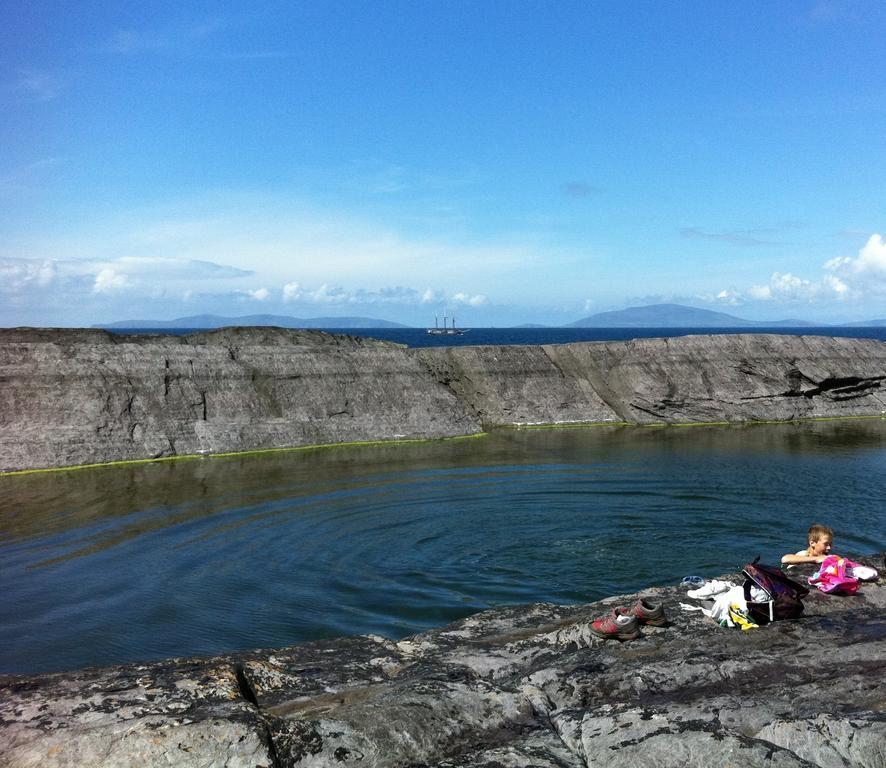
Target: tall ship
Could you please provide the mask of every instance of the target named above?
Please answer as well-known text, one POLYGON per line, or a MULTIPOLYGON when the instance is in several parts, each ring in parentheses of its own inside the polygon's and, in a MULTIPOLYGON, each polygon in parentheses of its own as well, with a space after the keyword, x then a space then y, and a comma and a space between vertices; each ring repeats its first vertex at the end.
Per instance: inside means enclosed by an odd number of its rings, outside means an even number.
POLYGON ((448 323, 446 314, 444 310, 442 328, 439 324, 439 321, 437 313, 435 313, 435 324, 433 328, 428 328, 426 333, 433 335, 462 335, 469 330, 456 327, 454 315, 451 319, 451 326, 448 323))

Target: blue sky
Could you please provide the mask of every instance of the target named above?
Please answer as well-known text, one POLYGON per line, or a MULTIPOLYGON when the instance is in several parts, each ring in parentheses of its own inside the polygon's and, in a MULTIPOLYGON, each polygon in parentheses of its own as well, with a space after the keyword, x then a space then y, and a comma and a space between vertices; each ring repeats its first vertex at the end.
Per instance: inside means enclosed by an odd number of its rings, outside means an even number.
POLYGON ((257 2, 0 2, 0 325, 85 325, 123 319, 165 319, 208 312, 226 315, 274 313, 306 317, 361 315, 425 326, 445 306, 463 325, 564 324, 592 313, 639 304, 674 301, 756 319, 797 317, 831 323, 886 316, 886 4, 874 0, 725 3, 695 2, 257 2))

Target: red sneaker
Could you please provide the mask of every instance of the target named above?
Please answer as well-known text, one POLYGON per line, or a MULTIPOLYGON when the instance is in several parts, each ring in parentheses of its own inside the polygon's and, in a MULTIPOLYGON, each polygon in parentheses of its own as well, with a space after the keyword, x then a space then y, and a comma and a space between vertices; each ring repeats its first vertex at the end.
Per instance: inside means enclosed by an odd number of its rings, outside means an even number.
POLYGON ((590 629, 592 633, 599 637, 606 639, 628 640, 637 638, 640 634, 638 621, 635 616, 627 615, 620 615, 612 613, 592 621, 590 629))

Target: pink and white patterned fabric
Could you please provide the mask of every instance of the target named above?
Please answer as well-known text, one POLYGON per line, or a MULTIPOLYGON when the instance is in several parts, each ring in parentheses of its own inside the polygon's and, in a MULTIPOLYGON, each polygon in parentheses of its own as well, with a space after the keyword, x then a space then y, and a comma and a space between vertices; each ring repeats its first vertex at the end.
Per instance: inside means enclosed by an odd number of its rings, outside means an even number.
POLYGON ((853 568, 864 567, 859 564, 842 557, 830 554, 820 565, 819 571, 808 579, 809 584, 815 586, 821 591, 829 594, 852 595, 857 592, 859 585, 859 579, 851 574, 853 568))

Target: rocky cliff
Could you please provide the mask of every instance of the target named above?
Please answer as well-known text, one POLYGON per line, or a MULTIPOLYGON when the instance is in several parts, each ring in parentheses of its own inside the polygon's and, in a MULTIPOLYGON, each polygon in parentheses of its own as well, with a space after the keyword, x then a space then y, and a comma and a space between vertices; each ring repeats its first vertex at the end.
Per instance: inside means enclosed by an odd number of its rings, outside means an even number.
POLYGON ((880 416, 886 413, 886 343, 844 338, 761 335, 721 335, 546 346, 466 347, 411 349, 385 342, 319 332, 261 328, 232 328, 186 336, 120 336, 97 330, 0 329, 0 470, 9 470, 355 441, 461 436, 502 425, 617 422, 643 424, 769 420, 846 416, 880 416))
MULTIPOLYGON (((398 642, 372 636, 346 638, 275 650, 31 677, 0 678, 0 763, 13 767, 93 766, 97 768, 155 765, 253 767, 337 766, 472 768, 566 768, 655 766, 681 768, 740 766, 744 768, 882 768, 886 763, 886 723, 883 680, 886 669, 886 587, 872 582, 850 598, 810 594, 804 617, 745 631, 721 628, 700 614, 681 611, 684 591, 678 587, 652 588, 641 594, 664 605, 669 625, 644 628, 640 638, 623 642, 599 639, 589 631, 590 620, 617 605, 631 605, 639 595, 614 597, 595 604, 568 607, 545 604, 495 609, 398 642)), ((882 570, 882 555, 861 560, 882 570)))

